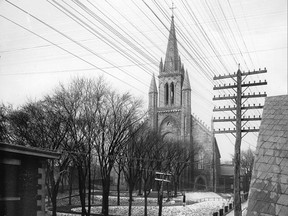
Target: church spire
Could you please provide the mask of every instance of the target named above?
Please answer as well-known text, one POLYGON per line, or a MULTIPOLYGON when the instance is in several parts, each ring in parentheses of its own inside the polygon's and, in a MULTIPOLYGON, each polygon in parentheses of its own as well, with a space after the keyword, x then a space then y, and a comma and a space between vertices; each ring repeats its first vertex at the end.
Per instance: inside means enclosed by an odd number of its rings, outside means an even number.
POLYGON ((178 70, 179 58, 177 43, 176 35, 175 30, 174 20, 174 16, 172 15, 171 25, 169 35, 168 43, 167 47, 165 60, 164 67, 164 72, 173 73, 173 72, 178 70))

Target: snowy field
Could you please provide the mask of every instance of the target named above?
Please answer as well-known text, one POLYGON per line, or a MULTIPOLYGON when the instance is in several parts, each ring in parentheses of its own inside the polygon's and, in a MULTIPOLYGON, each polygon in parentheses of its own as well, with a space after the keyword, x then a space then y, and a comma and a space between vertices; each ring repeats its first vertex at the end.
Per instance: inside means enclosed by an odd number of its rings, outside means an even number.
MULTIPOLYGON (((223 205, 223 201, 204 201, 206 202, 196 203, 191 205, 181 206, 164 206, 162 210, 162 215, 165 216, 211 216, 213 212, 218 211, 223 205)), ((128 215, 128 206, 110 206, 109 209, 109 214, 116 215, 128 215)), ((142 206, 132 206, 132 215, 135 216, 140 216, 144 215, 144 207, 142 206)), ((158 214, 158 206, 149 206, 147 207, 148 211, 148 215, 151 216, 157 216, 158 214)), ((101 207, 91 207, 92 213, 96 213, 100 214, 101 212, 101 207)), ((73 208, 75 209, 71 209, 76 212, 80 212, 82 208, 73 208)))
MULTIPOLYGON (((212 192, 197 192, 193 193, 186 193, 186 200, 195 201, 200 202, 191 205, 181 206, 163 206, 162 213, 163 216, 204 216, 211 216, 213 212, 217 211, 224 206, 228 204, 229 199, 223 199, 222 196, 212 192)), ((109 214, 116 215, 128 215, 128 206, 109 206, 109 214)), ((132 216, 139 216, 144 214, 144 206, 132 206, 132 216)), ((149 216, 158 216, 158 206, 148 206, 147 208, 149 216)), ((91 212, 97 214, 101 213, 101 207, 95 206, 91 208, 91 212)), ((135 198, 134 202, 138 203, 144 200, 142 198, 135 198)), ((81 211, 81 208, 73 208, 72 211, 79 212, 81 211)), ((183 197, 178 197, 179 200, 183 197)))

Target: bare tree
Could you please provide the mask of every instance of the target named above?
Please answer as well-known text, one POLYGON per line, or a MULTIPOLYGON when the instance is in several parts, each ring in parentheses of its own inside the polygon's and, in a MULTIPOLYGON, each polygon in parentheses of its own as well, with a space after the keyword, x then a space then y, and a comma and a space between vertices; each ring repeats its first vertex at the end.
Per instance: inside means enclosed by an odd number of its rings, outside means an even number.
POLYGON ((69 155, 66 151, 68 143, 66 138, 67 132, 65 121, 59 112, 49 100, 42 100, 44 101, 30 102, 24 105, 21 109, 12 111, 9 116, 10 128, 14 142, 21 145, 29 145, 43 148, 55 151, 60 151, 62 153, 59 159, 53 160, 48 160, 46 181, 48 192, 52 205, 52 215, 56 216, 56 209, 57 207, 56 200, 59 189, 59 186, 67 170, 70 160, 69 155))
POLYGON ((137 126, 130 129, 131 137, 122 154, 122 163, 123 171, 125 178, 126 181, 128 185, 129 199, 129 203, 128 214, 129 216, 131 215, 132 207, 133 196, 132 196, 135 186, 139 181, 141 177, 142 172, 141 167, 141 159, 143 152, 143 135, 142 137, 143 132, 146 132, 144 128, 145 128, 145 124, 138 124, 137 126))
POLYGON ((92 147, 94 134, 98 129, 97 118, 98 113, 101 106, 101 99, 106 93, 106 89, 104 80, 101 77, 96 80, 91 79, 79 78, 75 79, 66 87, 62 84, 57 90, 53 98, 57 109, 61 111, 66 120, 69 141, 73 147, 69 152, 74 164, 78 171, 79 195, 82 208, 82 215, 90 215, 91 207, 91 171, 92 155, 93 151, 92 147), (88 210, 85 209, 86 199, 86 189, 88 189, 88 210), (88 186, 86 183, 88 179, 88 186))
POLYGON ((143 183, 144 201, 144 215, 147 216, 147 200, 152 188, 154 184, 155 172, 162 169, 162 166, 161 168, 163 157, 162 159, 163 153, 162 155, 163 149, 163 140, 161 136, 156 132, 148 130, 146 132, 142 134, 142 140, 143 138, 142 144, 142 151, 140 159, 140 166, 142 171, 141 175, 143 183))
POLYGON ((11 134, 9 132, 9 121, 8 116, 9 114, 12 110, 12 106, 7 106, 2 103, 1 105, 0 103, 0 142, 10 142, 11 139, 10 138, 11 134))
POLYGON ((102 195, 102 215, 108 215, 109 201, 110 181, 110 177, 111 171, 115 163, 117 157, 128 142, 131 135, 129 131, 130 127, 131 127, 140 120, 139 115, 139 110, 141 103, 139 100, 136 100, 128 93, 121 95, 113 91, 108 91, 105 97, 99 98, 99 102, 100 106, 97 112, 96 119, 97 125, 93 140, 94 148, 96 149, 99 163, 102 180, 102 186, 103 190, 102 195))
POLYGON ((249 188, 251 180, 253 167, 255 157, 255 153, 249 148, 249 149, 241 151, 241 155, 240 162, 241 167, 244 171, 245 176, 244 176, 246 181, 245 182, 245 187, 246 191, 249 191, 249 188))
POLYGON ((179 187, 180 177, 184 170, 188 167, 194 166, 193 165, 195 161, 195 156, 199 150, 199 146, 196 144, 191 145, 191 143, 189 143, 181 141, 177 141, 173 141, 167 142, 166 147, 166 154, 165 158, 167 159, 166 168, 172 175, 172 180, 174 188, 174 196, 177 196, 178 191, 179 187))

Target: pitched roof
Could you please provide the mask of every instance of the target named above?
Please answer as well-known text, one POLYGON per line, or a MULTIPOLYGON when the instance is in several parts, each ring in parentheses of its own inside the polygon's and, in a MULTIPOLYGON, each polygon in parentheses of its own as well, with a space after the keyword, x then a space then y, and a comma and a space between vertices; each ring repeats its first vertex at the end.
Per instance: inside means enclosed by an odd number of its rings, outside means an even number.
POLYGON ((38 157, 50 159, 55 159, 59 158, 60 154, 60 153, 52 151, 46 149, 42 149, 34 147, 30 147, 12 144, 4 143, 0 142, 0 152, 15 153, 13 154, 24 155, 34 156, 38 157))
POLYGON ((177 41, 176 37, 174 21, 174 17, 172 16, 171 24, 170 29, 168 43, 167 47, 165 60, 164 65, 164 71, 167 72, 173 72, 177 70, 178 70, 180 62, 179 61, 179 56, 178 52, 177 41))
POLYGON ((253 171, 248 202, 247 215, 267 215, 267 216, 271 215, 288 216, 288 95, 284 95, 282 96, 278 96, 266 98, 257 144, 256 155, 255 161, 253 167, 253 171))

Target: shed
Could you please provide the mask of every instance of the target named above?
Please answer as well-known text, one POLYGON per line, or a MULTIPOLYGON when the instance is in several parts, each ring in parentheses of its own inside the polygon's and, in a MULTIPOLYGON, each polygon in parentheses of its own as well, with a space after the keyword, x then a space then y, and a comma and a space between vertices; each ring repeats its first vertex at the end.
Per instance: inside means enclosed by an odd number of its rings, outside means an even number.
POLYGON ((45 171, 47 159, 55 159, 59 157, 59 153, 37 148, 4 143, 0 143, 0 210, 0 215, 11 216, 45 216, 45 171))

